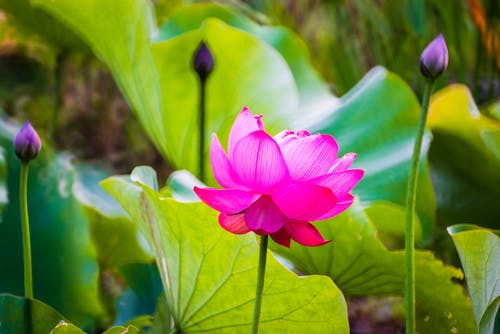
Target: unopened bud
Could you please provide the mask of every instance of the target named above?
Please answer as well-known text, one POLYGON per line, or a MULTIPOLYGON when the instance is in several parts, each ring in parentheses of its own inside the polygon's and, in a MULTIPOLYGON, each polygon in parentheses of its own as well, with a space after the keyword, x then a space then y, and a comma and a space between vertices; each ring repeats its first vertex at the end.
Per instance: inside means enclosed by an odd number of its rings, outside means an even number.
POLYGON ((212 71, 214 66, 214 61, 211 53, 206 44, 202 41, 199 46, 195 53, 193 65, 196 72, 200 78, 200 80, 205 81, 212 71))
POLYGON ((427 78, 433 80, 443 73, 446 69, 448 64, 448 51, 446 43, 441 33, 440 35, 433 40, 423 51, 420 60, 420 68, 423 75, 427 78))
POLYGON ((28 161, 34 159, 39 153, 41 149, 42 144, 39 136, 36 131, 32 126, 28 120, 21 128, 15 137, 14 142, 14 149, 17 156, 23 161, 28 161))

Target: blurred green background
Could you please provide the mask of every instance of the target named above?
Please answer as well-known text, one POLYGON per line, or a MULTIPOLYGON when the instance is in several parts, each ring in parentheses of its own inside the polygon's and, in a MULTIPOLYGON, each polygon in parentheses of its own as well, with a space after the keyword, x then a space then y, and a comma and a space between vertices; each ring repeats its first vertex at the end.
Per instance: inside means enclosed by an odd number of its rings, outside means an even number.
MULTIPOLYGON (((418 70, 419 53, 437 34, 443 33, 447 42, 451 60, 444 79, 440 79, 438 88, 453 82, 464 83, 469 87, 477 104, 481 107, 492 105, 481 110, 498 115, 497 102, 500 96, 500 2, 493 0, 411 0, 391 1, 289 0, 249 1, 223 0, 217 2, 246 15, 263 24, 287 26, 303 37, 311 52, 313 65, 322 77, 328 82, 333 93, 338 96, 345 94, 374 66, 381 65, 403 78, 420 97, 423 83, 418 70)), ((117 171, 130 171, 132 166, 142 163, 160 167, 160 178, 165 178, 171 170, 153 148, 124 101, 105 66, 92 55, 83 42, 61 24, 57 24, 43 12, 28 10, 28 0, 0 0, 0 105, 9 115, 32 120, 37 127, 51 136, 60 149, 69 149, 84 160, 104 159, 117 171)), ((159 27, 179 6, 195 1, 155 0, 154 5, 159 27)))

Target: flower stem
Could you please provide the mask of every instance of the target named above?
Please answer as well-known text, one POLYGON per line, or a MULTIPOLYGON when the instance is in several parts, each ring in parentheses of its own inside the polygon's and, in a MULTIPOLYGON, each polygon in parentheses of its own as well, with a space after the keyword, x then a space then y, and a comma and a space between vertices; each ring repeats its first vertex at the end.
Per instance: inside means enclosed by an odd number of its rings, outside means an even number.
POLYGON ((405 277, 405 304, 406 334, 415 334, 416 330, 415 315, 416 314, 415 307, 415 229, 414 224, 416 200, 417 180, 420 158, 420 154, 425 127, 430 97, 433 85, 433 80, 428 80, 425 85, 422 101, 422 107, 415 140, 412 157, 409 177, 407 186, 406 203, 406 222, 405 245, 406 262, 405 277))
POLYGON ((259 260, 257 281, 255 302, 252 329, 252 334, 257 334, 259 326, 263 290, 266 264, 267 249, 268 241, 268 236, 266 235, 261 237, 260 243, 259 260))
POLYGON ((22 161, 21 165, 20 184, 20 208, 22 229, 23 247, 24 278, 25 297, 32 299, 33 297, 32 268, 30 236, 28 212, 27 199, 27 191, 28 171, 29 161, 22 161))
POLYGON ((206 80, 202 79, 201 78, 200 82, 199 119, 199 175, 199 179, 203 182, 205 182, 205 141, 206 120, 205 110, 206 112, 205 104, 205 100, 206 80))

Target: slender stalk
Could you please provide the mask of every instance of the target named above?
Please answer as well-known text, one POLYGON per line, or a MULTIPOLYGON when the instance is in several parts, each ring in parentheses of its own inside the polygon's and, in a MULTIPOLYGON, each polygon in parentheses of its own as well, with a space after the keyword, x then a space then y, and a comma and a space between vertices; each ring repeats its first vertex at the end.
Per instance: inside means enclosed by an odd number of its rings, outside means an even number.
POLYGON ((24 277, 25 298, 33 298, 32 268, 30 235, 29 224, 27 201, 27 191, 28 171, 29 161, 22 161, 21 167, 20 182, 20 201, 21 221, 22 227, 23 249, 24 277))
POLYGON ((413 149, 410 171, 407 188, 406 201, 406 223, 405 246, 406 261, 405 276, 405 302, 406 334, 415 334, 416 330, 415 315, 415 232, 414 221, 416 201, 417 180, 420 158, 420 153, 427 115, 429 102, 433 84, 433 80, 428 80, 425 85, 422 102, 422 108, 413 149))
POLYGON ((202 79, 200 81, 200 89, 199 112, 199 135, 200 133, 199 142, 199 177, 202 182, 205 182, 205 149, 204 151, 205 145, 206 117, 205 110, 206 112, 205 104, 205 100, 206 80, 202 79))
POLYGON ((259 260, 257 281, 256 290, 256 296, 255 300, 253 320, 252 329, 252 334, 256 334, 258 333, 260 317, 261 308, 262 300, 262 295, 264 284, 265 271, 266 263, 267 250, 268 240, 268 236, 266 235, 261 237, 260 244, 259 260))

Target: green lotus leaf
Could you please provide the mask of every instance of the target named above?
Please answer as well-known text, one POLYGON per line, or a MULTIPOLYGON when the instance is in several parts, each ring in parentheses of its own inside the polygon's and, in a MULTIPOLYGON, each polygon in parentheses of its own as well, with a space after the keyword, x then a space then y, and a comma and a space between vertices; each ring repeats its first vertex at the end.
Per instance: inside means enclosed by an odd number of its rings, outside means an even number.
POLYGON ((430 160, 432 167, 432 177, 435 187, 438 209, 437 213, 440 224, 445 226, 460 223, 471 223, 478 222, 487 227, 498 227, 498 217, 500 217, 500 207, 497 202, 500 197, 500 146, 500 122, 480 114, 468 88, 462 85, 452 85, 441 90, 434 95, 430 105, 428 123, 435 139, 430 151, 430 160))
MULTIPOLYGON (((384 203, 381 209, 372 207, 381 204, 373 203, 368 208, 357 200, 348 211, 332 219, 315 224, 325 238, 333 241, 321 247, 306 247, 293 243, 289 249, 273 244, 272 249, 292 263, 296 269, 305 274, 318 274, 330 276, 345 295, 352 296, 372 295, 385 296, 404 296, 405 251, 389 251, 378 238, 376 226, 381 225, 373 221, 384 221, 392 217, 384 212, 384 203)), ((464 278, 460 269, 445 265, 427 251, 416 251, 416 290, 417 330, 422 333, 448 333, 456 331, 466 333, 474 333, 476 329, 470 302, 464 294, 461 286, 451 281, 464 278)))
MULTIPOLYGON (((164 197, 146 185, 113 177, 103 182, 103 186, 115 198, 141 227, 154 249, 165 289, 168 307, 176 329, 186 333, 206 332, 231 333, 250 330, 254 300, 258 253, 258 249, 254 236, 250 234, 239 236, 228 233, 218 226, 216 213, 201 203, 180 203, 164 197)), ((299 277, 285 269, 271 255, 268 261, 261 319, 262 332, 282 333, 295 331, 348 333, 348 327, 345 301, 341 293, 329 279, 323 276, 299 277)), ((132 175, 142 171, 135 169, 132 175)))
POLYGON ((49 333, 60 321, 64 321, 64 317, 52 308, 39 300, 29 299, 8 294, 2 293, 0 296, 0 333, 18 333, 45 334, 49 333))
MULTIPOLYGON (((460 257, 465 274, 469 293, 471 297, 475 315, 480 334, 495 333, 495 318, 498 323, 500 303, 500 237, 492 231, 473 225, 462 224, 449 227, 448 232, 452 237, 460 257)), ((496 326, 500 326, 500 322, 496 326)))

